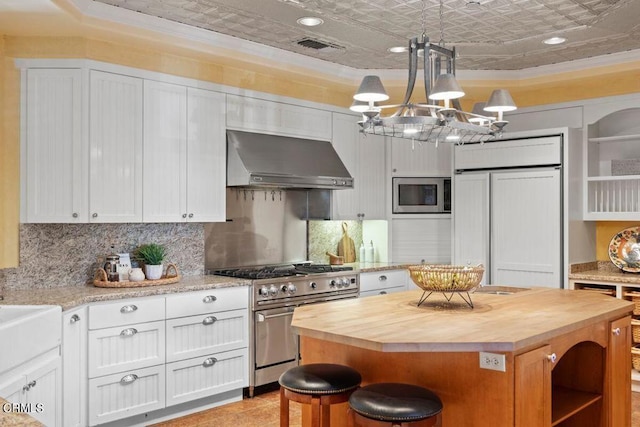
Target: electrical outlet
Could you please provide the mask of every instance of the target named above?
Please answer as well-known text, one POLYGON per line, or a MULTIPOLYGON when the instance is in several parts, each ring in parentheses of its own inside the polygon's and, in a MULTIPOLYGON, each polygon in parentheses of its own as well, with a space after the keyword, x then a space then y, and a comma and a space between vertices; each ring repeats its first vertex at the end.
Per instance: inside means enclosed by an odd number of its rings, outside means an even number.
POLYGON ((504 354, 499 354, 484 352, 479 352, 479 364, 481 369, 487 369, 499 371, 506 372, 506 358, 504 354))

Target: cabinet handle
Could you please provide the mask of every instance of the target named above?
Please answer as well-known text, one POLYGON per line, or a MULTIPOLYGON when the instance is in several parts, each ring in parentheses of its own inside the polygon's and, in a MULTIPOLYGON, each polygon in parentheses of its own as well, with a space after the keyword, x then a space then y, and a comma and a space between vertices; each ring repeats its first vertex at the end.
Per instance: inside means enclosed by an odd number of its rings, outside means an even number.
POLYGON ((98 214, 97 213, 93 213, 92 216, 93 218, 97 218, 98 216, 98 214))
POLYGON ((213 316, 209 316, 205 318, 204 318, 202 322, 203 325, 210 325, 216 322, 217 320, 217 318, 213 316))
POLYGON ((213 366, 217 361, 217 359, 215 358, 207 358, 202 364, 202 366, 206 368, 209 367, 213 366))
POLYGON ((193 218, 194 214, 193 213, 189 213, 188 217, 191 218, 193 218))
POLYGON ((120 335, 124 337, 129 337, 134 335, 138 333, 137 329, 133 328, 128 328, 121 331, 120 335))
POLYGON ((182 218, 186 218, 187 216, 186 212, 185 214, 184 212, 182 215, 182 218))
POLYGON ((78 218, 78 213, 75 213, 75 211, 72 215, 73 218, 78 218))
POLYGON ((124 306, 120 309, 121 313, 130 313, 135 311, 139 308, 137 306, 132 304, 133 305, 128 305, 124 306))
POLYGON ((30 388, 29 385, 24 385, 22 388, 23 393, 24 393, 28 392, 30 388))
POLYGON ((217 299, 217 297, 213 295, 208 295, 204 297, 202 301, 204 302, 202 303, 208 303, 215 302, 217 299))
POLYGON ((382 295, 386 295, 388 293, 386 291, 382 291, 378 294, 382 295))
POLYGON ((614 335, 619 336, 621 332, 620 328, 619 327, 614 329, 613 328, 612 332, 614 335))
POLYGON ((379 281, 385 281, 387 280, 387 276, 386 275, 382 275, 380 276, 379 277, 379 281))
POLYGON ((80 319, 80 318, 77 314, 73 314, 75 315, 72 315, 70 319, 70 323, 73 324, 79 321, 80 319))
POLYGON ((551 363, 555 363, 557 359, 557 355, 554 353, 553 353, 549 355, 548 354, 547 358, 551 363))
POLYGON ((121 378, 120 383, 122 385, 126 385, 130 384, 134 382, 138 379, 138 376, 135 374, 128 374, 121 378))
POLYGON ((36 385, 36 380, 34 380, 28 383, 28 385, 29 389, 34 388, 36 385))

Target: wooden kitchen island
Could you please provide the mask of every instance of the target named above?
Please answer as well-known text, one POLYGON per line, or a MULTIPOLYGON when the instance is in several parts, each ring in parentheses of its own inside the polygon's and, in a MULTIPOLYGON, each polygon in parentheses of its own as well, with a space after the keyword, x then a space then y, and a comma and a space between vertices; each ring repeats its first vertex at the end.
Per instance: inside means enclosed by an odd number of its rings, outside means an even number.
MULTIPOLYGON (((441 294, 433 294, 420 306, 416 306, 422 291, 411 291, 300 307, 295 310, 292 325, 301 338, 302 363, 341 363, 357 369, 363 375, 363 384, 378 382, 404 382, 425 386, 438 394, 443 402, 442 423, 444 427, 570 426, 629 427, 631 422, 630 352, 632 303, 593 292, 536 288, 501 295, 485 293, 489 287, 472 294, 474 309, 467 306, 456 294, 449 304, 441 294), (504 371, 480 368, 481 352, 495 353, 485 363, 500 363, 500 356, 504 354, 504 371)), ((346 427, 347 404, 332 406, 331 426, 346 427)), ((303 412, 303 425, 309 425, 308 412, 303 412)))

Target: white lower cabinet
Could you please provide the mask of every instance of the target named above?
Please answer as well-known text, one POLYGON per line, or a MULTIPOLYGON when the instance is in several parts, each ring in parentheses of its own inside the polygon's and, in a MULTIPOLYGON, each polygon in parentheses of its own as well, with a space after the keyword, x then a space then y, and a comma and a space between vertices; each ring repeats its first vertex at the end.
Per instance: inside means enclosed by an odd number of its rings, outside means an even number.
POLYGON ((87 391, 87 338, 88 324, 87 307, 83 306, 63 313, 62 322, 62 400, 63 427, 79 427, 87 425, 86 401, 87 391))
MULTIPOLYGON (((88 410, 88 422, 91 426, 112 422, 162 409, 163 417, 171 413, 171 406, 236 390, 238 397, 242 396, 242 388, 248 386, 248 337, 249 333, 248 314, 249 293, 247 286, 182 293, 174 295, 133 299, 90 305, 88 311, 90 317, 86 337, 87 346, 88 410)), ((69 420, 77 416, 73 407, 69 420)))
POLYGON ((407 290, 408 274, 406 270, 385 270, 383 271, 360 273, 360 298, 377 295, 382 295, 395 292, 399 292, 407 290))
POLYGON ((167 406, 181 403, 195 399, 245 387, 248 382, 248 362, 246 349, 239 349, 201 357, 183 360, 166 364, 166 371, 167 381, 166 388, 166 400, 167 406))
POLYGON ((163 408, 165 407, 165 375, 164 364, 147 368, 138 369, 91 379, 89 381, 89 421, 92 426, 163 408))

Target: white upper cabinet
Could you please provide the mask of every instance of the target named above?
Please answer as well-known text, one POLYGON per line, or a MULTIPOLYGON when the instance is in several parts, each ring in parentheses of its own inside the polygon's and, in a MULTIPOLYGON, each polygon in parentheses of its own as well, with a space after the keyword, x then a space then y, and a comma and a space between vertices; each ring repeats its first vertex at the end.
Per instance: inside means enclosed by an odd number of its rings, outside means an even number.
MULTIPOLYGON (((640 105, 634 107, 612 112, 606 106, 600 110, 609 114, 586 123, 584 158, 584 177, 585 181, 584 192, 584 220, 637 220, 640 216, 640 125, 638 119, 640 112, 640 105)), ((587 109, 585 115, 594 116, 597 112, 587 109)), ((615 107, 620 108, 619 104, 615 107)))
POLYGON ((386 184, 385 137, 373 135, 363 135, 358 132, 357 117, 346 114, 333 113, 333 144, 339 156, 354 179, 354 188, 350 189, 333 191, 333 219, 344 219, 369 220, 386 219, 386 184))
POLYGON ((391 170, 393 176, 404 177, 422 176, 420 177, 451 176, 452 172, 452 143, 439 143, 437 147, 434 143, 426 142, 421 142, 398 138, 391 138, 391 170))
POLYGON ((90 216, 89 221, 103 223, 142 222, 142 117, 143 79, 91 70, 90 75, 90 119, 89 123, 90 177, 89 182, 90 216))
POLYGON ((277 102, 233 95, 227 95, 226 99, 227 105, 227 110, 226 124, 229 129, 260 133, 261 132, 287 136, 323 140, 327 141, 331 140, 331 112, 312 108, 277 102))
POLYGON ((23 84, 26 97, 23 107, 22 160, 22 203, 21 216, 23 222, 38 223, 67 223, 88 222, 87 180, 88 171, 86 158, 87 150, 82 138, 82 109, 83 100, 82 69, 29 69, 23 75, 23 84))
POLYGON ((224 94, 172 84, 145 80, 144 147, 145 168, 144 173, 144 222, 178 222, 187 221, 202 222, 225 221, 225 211, 226 147, 224 122, 224 94))

